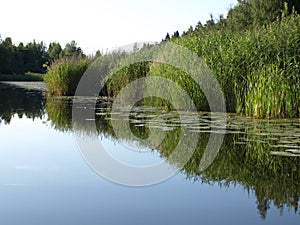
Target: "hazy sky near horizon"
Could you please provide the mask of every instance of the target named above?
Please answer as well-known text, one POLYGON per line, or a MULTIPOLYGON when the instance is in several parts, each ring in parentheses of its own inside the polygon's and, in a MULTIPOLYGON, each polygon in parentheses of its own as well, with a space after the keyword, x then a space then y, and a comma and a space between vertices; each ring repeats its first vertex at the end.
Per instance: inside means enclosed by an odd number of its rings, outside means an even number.
POLYGON ((65 0, 54 0, 50 1, 32 0, 13 0, 7 1, 1 0, 0 27, 0 34, 2 39, 10 36, 15 44, 22 42, 25 44, 35 39, 37 42, 44 41, 47 45, 51 42, 59 42, 63 47, 68 42, 75 40, 78 46, 82 48, 85 53, 92 53, 99 49, 103 51, 110 50, 128 44, 145 41, 161 41, 165 36, 168 31, 171 34, 177 30, 181 33, 189 28, 190 24, 194 27, 200 20, 204 24, 210 17, 210 12, 217 18, 221 14, 226 15, 230 7, 234 6, 238 0, 153 0, 149 1, 139 0, 86 0, 82 1, 76 0, 71 1, 65 0))

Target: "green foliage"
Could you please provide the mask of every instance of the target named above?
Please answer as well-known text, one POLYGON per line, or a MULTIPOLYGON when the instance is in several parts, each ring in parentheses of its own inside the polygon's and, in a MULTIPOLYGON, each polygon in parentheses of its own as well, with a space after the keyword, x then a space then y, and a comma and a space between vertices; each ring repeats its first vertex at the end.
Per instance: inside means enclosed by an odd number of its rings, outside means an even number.
POLYGON ((71 41, 69 44, 68 42, 63 50, 60 44, 54 42, 49 44, 48 50, 43 42, 38 43, 34 41, 29 43, 25 45, 22 42, 17 46, 14 45, 11 38, 7 37, 4 41, 0 37, 0 74, 24 74, 28 72, 39 73, 45 73, 46 69, 45 65, 50 65, 54 61, 63 58, 84 58, 86 57, 83 53, 80 47, 77 47, 76 41, 71 41))
MULTIPOLYGON (((228 112, 235 112, 256 117, 300 117, 300 111, 299 103, 300 95, 300 16, 295 13, 288 15, 287 9, 282 15, 280 20, 239 33, 232 31, 226 24, 226 20, 221 17, 218 23, 212 22, 204 27, 199 23, 194 31, 191 27, 182 37, 173 36, 169 41, 186 47, 201 57, 219 81, 224 94, 228 112)), ((160 77, 174 82, 187 92, 199 111, 209 111, 209 106, 203 92, 191 77, 183 71, 168 65, 150 62, 132 64, 114 73, 106 82, 106 86, 101 94, 110 97, 116 97, 124 87, 136 79, 144 77, 160 77)), ((176 101, 171 104, 159 98, 148 98, 147 102, 155 102, 157 106, 163 106, 169 109, 173 107, 187 110, 191 109, 184 102, 176 101)), ((157 93, 169 96, 169 100, 179 98, 175 89, 171 87, 157 83, 152 85, 157 93)), ((112 52, 104 57, 108 59, 107 69, 112 61, 122 55, 112 52)), ((136 96, 136 92, 131 95, 136 96)))
POLYGON ((60 44, 58 43, 52 42, 54 43, 50 43, 49 46, 48 51, 47 51, 49 59, 52 61, 58 60, 61 56, 62 55, 62 51, 63 51, 60 44))
MULTIPOLYGON (((210 111, 209 106, 207 101, 203 93, 200 88, 194 80, 187 74, 179 69, 166 64, 156 63, 152 63, 149 72, 146 76, 151 76, 163 78, 173 82, 185 91, 196 105, 197 110, 202 111, 210 111)), ((147 99, 147 102, 151 102, 160 107, 164 107, 170 110, 170 109, 174 108, 184 110, 188 110, 193 108, 189 104, 188 106, 185 97, 181 97, 179 93, 177 88, 170 84, 169 86, 167 82, 160 81, 162 82, 150 85, 156 87, 151 89, 152 90, 148 90, 153 93, 154 89, 158 96, 164 96, 168 99, 172 99, 172 104, 163 100, 163 99, 154 97, 151 99, 147 99)), ((148 87, 150 84, 148 82, 148 87)))
POLYGON ((5 74, 24 74, 25 72, 44 73, 46 69, 42 66, 48 60, 47 55, 46 48, 43 42, 39 43, 34 42, 28 43, 25 47, 22 42, 17 46, 13 45, 11 38, 6 38, 2 43, 0 40, 0 73, 5 74))
POLYGON ((165 38, 164 41, 166 41, 170 40, 170 36, 169 33, 167 33, 165 38))
POLYGON ((24 72, 28 72, 43 73, 45 72, 45 68, 42 66, 48 61, 46 47, 44 43, 42 42, 37 44, 34 40, 33 42, 29 43, 23 48, 24 47, 18 48, 21 53, 24 65, 24 72))
POLYGON ((12 85, 12 84, 0 82, 0 101, 1 105, 0 110, 0 123, 9 124, 12 118, 16 115, 20 118, 25 117, 34 119, 37 118, 42 118, 44 114, 44 110, 45 100, 44 95, 42 91, 36 91, 32 92, 32 89, 30 95, 28 94, 28 90, 12 85))
MULTIPOLYGON (((107 96, 110 97, 116 97, 124 87, 125 87, 130 83, 135 80, 147 76, 149 69, 149 63, 147 62, 142 62, 140 63, 136 63, 131 65, 127 67, 124 67, 120 70, 115 73, 111 76, 110 76, 105 85, 105 88, 107 92, 107 96)), ((135 92, 131 94, 135 95, 135 92)))
POLYGON ((227 23, 231 30, 239 31, 243 31, 250 28, 251 29, 255 28, 255 27, 267 25, 275 21, 282 16, 282 12, 287 9, 289 14, 293 13, 293 7, 296 12, 300 13, 300 5, 299 1, 293 0, 238 0, 238 4, 233 8, 229 10, 227 23))
POLYGON ((77 47, 77 44, 74 40, 69 43, 67 43, 63 51, 61 51, 59 57, 62 58, 83 58, 84 56, 84 55, 80 47, 77 47))
MULTIPOLYGON (((228 28, 220 29, 213 28, 209 29, 201 27, 193 32, 183 36, 179 39, 172 39, 173 42, 186 47, 195 52, 206 62, 208 66, 216 76, 222 87, 225 97, 227 110, 230 112, 236 112, 257 117, 299 117, 300 81, 300 16, 296 14, 292 14, 288 16, 283 15, 282 19, 265 26, 260 27, 240 33, 233 32, 228 28)), ((191 81, 185 80, 182 83, 182 73, 171 68, 163 67, 160 69, 152 67, 150 71, 159 74, 172 74, 173 79, 188 91, 191 97, 197 96, 201 99, 198 88, 192 88, 193 85, 186 85, 191 81)), ((195 102, 198 109, 203 106, 204 98, 195 102)))
POLYGON ((74 95, 78 84, 81 78, 92 61, 88 59, 74 59, 76 58, 71 59, 65 58, 67 59, 62 59, 55 61, 52 65, 47 68, 47 72, 44 78, 46 82, 48 93, 50 95, 56 95, 60 96, 67 95, 74 95))
MULTIPOLYGON (((222 88, 224 95, 228 112, 235 112, 256 117, 300 117, 300 111, 300 75, 299 71, 300 65, 300 16, 296 13, 287 10, 294 3, 290 2, 284 6, 284 1, 279 0, 273 1, 264 1, 258 0, 248 1, 240 1, 237 6, 229 12, 229 18, 225 20, 222 15, 217 22, 212 17, 204 26, 199 22, 195 29, 191 28, 181 36, 176 31, 171 38, 168 33, 164 41, 170 41, 188 48, 202 58, 217 78, 222 88), (236 32, 237 28, 241 32, 236 32)), ((128 84, 138 78, 153 76, 165 78, 174 82, 185 90, 192 99, 198 110, 208 111, 209 107, 206 99, 199 87, 188 74, 173 67, 157 63, 149 63, 131 65, 130 68, 124 68, 117 72, 108 80, 103 94, 113 98, 128 84)), ((150 98, 146 100, 156 102, 157 106, 164 106, 169 109, 173 107, 180 108, 179 104, 185 105, 179 101, 173 106, 159 98, 150 98)), ((174 99, 176 94, 175 90, 167 86, 161 87, 161 84, 156 84, 156 89, 174 99)))
POLYGON ((61 131, 68 131, 72 126, 72 120, 70 119, 72 116, 72 112, 70 109, 68 99, 63 99, 48 97, 46 102, 45 109, 49 118, 50 118, 52 122, 52 126, 56 129, 60 130, 61 131))
MULTIPOLYGON (((217 77, 224 94, 228 112, 235 112, 256 117, 300 117, 300 111, 300 68, 300 16, 292 8, 299 10, 299 5, 296 1, 290 0, 286 3, 282 0, 239 0, 238 5, 229 11, 227 20, 221 15, 217 21, 212 16, 205 25, 198 23, 195 29, 191 26, 181 37, 177 30, 171 37, 168 33, 164 41, 170 41, 186 47, 203 59, 212 72, 217 77)), ((170 66, 149 62, 143 62, 124 67, 117 71, 107 79, 101 81, 105 84, 100 95, 114 98, 130 83, 139 78, 154 76, 168 79, 180 86, 189 94, 197 109, 205 111, 209 110, 207 100, 196 83, 184 72, 170 66)), ((84 70, 90 62, 83 60, 84 56, 80 48, 76 47, 76 42, 72 41, 62 50, 58 43, 51 43, 48 50, 48 55, 51 60, 56 60, 48 69, 46 78, 49 94, 60 95, 72 95, 84 70), (68 59, 58 60, 63 56, 68 59)), ((98 51, 97 58, 102 58, 99 62, 102 69, 110 70, 113 62, 128 53, 112 53, 102 56, 98 51)), ((172 98, 176 95, 175 91, 157 84, 157 90, 169 94, 172 98)), ((7 39, 2 44, 7 51, 14 52, 11 40, 7 39)), ((158 98, 153 98, 157 105, 171 108, 170 104, 158 98)), ((43 49, 41 44, 38 49, 43 49)), ((134 96, 138 93, 130 93, 134 96)))
POLYGON ((17 47, 12 44, 12 42, 11 38, 6 38, 3 42, 0 38, 0 74, 11 74, 16 73, 14 74, 19 74, 24 72, 24 66, 22 60, 22 55, 18 52, 17 47))

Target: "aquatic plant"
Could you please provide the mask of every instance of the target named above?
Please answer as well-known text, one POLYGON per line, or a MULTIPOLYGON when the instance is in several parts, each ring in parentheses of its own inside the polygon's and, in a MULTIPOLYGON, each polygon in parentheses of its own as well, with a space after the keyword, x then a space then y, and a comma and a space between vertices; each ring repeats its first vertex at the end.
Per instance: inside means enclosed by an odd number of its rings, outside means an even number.
POLYGON ((48 94, 51 95, 63 96, 66 95, 74 95, 78 84, 81 78, 88 67, 91 63, 91 59, 73 58, 66 58, 58 60, 53 63, 47 68, 47 72, 44 77, 47 86, 48 94))

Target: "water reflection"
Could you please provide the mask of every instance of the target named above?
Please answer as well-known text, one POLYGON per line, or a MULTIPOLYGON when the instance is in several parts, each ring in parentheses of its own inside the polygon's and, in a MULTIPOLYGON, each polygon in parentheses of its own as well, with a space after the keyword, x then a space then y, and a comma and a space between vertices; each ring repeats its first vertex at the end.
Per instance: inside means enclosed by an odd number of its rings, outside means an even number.
MULTIPOLYGON (((195 113, 189 113, 168 111, 163 111, 157 108, 149 106, 136 106, 135 108, 125 109, 123 113, 119 114, 119 119, 129 118, 131 131, 141 140, 138 146, 142 149, 151 149, 158 152, 161 157, 167 159, 177 145, 182 131, 181 126, 188 128, 189 133, 187 137, 193 141, 193 134, 200 135, 196 150, 191 158, 182 170, 188 180, 198 185, 205 183, 227 188, 238 184, 242 185, 247 192, 255 194, 258 212, 262 218, 266 218, 267 212, 273 203, 282 213, 286 208, 300 214, 299 206, 300 188, 300 120, 259 120, 227 114, 228 120, 226 130, 218 131, 226 133, 223 145, 213 163, 205 171, 199 171, 199 165, 205 150, 209 137, 210 132, 215 132, 210 128, 219 126, 219 117, 206 113, 197 114, 197 120, 195 120, 195 113), (150 134, 150 129, 157 130, 156 137, 163 136, 163 141, 158 144, 156 139, 147 139, 150 134), (184 121, 179 121, 179 113, 183 115, 184 121)), ((92 121, 85 117, 86 122, 74 130, 71 119, 72 113, 72 98, 44 98, 41 90, 33 91, 22 88, 0 84, 0 117, 2 122, 9 123, 13 115, 17 114, 21 117, 25 115, 30 118, 40 118, 46 113, 54 129, 64 132, 79 132, 85 135, 92 135, 96 138, 100 136, 117 141, 133 142, 132 137, 125 132, 119 131, 117 138, 112 125, 111 114, 111 104, 102 100, 97 103, 95 110, 96 120, 92 121), (96 131, 90 128, 93 123, 96 123, 96 131)), ((175 165, 179 162, 174 157, 170 162, 175 165)))
POLYGON ((37 90, 31 85, 24 86, 16 85, 13 83, 4 82, 0 82, 0 123, 10 124, 11 119, 16 113, 20 119, 25 115, 28 118, 33 118, 31 119, 40 118, 44 115, 45 97, 44 99, 43 89, 39 89, 37 90))
MULTIPOLYGON (((158 133, 164 136, 163 142, 156 148, 162 157, 167 158, 175 148, 181 132, 180 123, 189 128, 191 141, 193 141, 193 133, 198 133, 200 138, 194 155, 184 167, 183 171, 188 179, 196 182, 212 184, 216 183, 221 187, 227 187, 238 184, 242 185, 247 192, 254 192, 256 196, 257 208, 261 217, 265 218, 270 205, 274 204, 282 213, 284 208, 292 209, 299 214, 300 180, 300 120, 260 120, 228 115, 227 130, 219 130, 226 133, 224 142, 212 165, 204 171, 199 172, 199 165, 207 144, 212 127, 218 126, 218 117, 213 117, 207 113, 200 113, 196 122, 194 113, 185 113, 183 121, 179 121, 178 112, 165 112, 153 107, 142 107, 138 106, 129 110, 124 108, 124 113, 119 115, 120 120, 129 117, 131 131, 142 140, 149 136, 149 128, 157 129, 158 133)), ((71 123, 71 99, 48 99, 46 106, 47 113, 55 128, 65 131, 72 130, 71 123)), ((100 101, 96 108, 96 121, 89 121, 96 124, 97 132, 92 135, 103 135, 112 139, 116 138, 111 119, 111 109, 107 103, 100 101)), ((141 141, 141 147, 150 148, 157 145, 156 140, 148 140, 148 142, 141 141)), ((118 131, 118 138, 128 142, 133 138, 126 135, 125 131, 122 137, 122 132, 118 131)), ((91 135, 87 121, 83 128, 72 132, 84 132, 91 135)), ((175 159, 172 163, 177 164, 175 159)))

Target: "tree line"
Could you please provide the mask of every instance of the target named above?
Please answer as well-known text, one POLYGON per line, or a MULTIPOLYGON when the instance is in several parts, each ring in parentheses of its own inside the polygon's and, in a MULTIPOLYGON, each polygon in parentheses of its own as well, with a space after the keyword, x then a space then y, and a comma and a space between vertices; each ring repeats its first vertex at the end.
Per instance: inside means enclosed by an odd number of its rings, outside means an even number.
POLYGON ((288 15, 294 13, 292 12, 300 13, 300 0, 237 0, 238 4, 231 8, 228 12, 227 18, 224 17, 224 15, 220 15, 219 18, 214 18, 211 13, 210 18, 204 25, 200 22, 194 27, 190 26, 188 30, 183 32, 181 36, 177 30, 171 35, 168 33, 162 41, 167 41, 171 39, 179 38, 188 34, 191 34, 200 30, 225 30, 232 32, 237 32, 242 33, 248 30, 252 30, 260 27, 269 25, 271 23, 281 19, 282 13, 285 9, 285 5, 286 3, 288 15))
POLYGON ((80 47, 77 47, 77 44, 74 40, 66 44, 64 48, 57 42, 51 42, 47 48, 44 42, 36 42, 35 40, 25 45, 21 42, 17 46, 13 44, 12 40, 9 36, 3 40, 0 35, 0 74, 23 74, 27 72, 40 73, 45 73, 48 65, 54 61, 61 58, 85 58, 86 56, 80 47))

